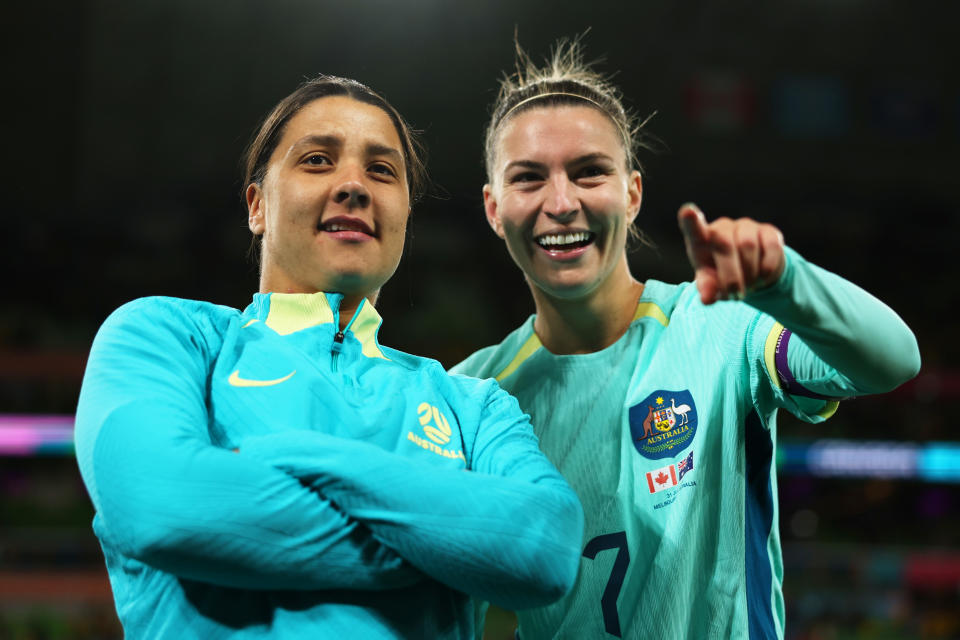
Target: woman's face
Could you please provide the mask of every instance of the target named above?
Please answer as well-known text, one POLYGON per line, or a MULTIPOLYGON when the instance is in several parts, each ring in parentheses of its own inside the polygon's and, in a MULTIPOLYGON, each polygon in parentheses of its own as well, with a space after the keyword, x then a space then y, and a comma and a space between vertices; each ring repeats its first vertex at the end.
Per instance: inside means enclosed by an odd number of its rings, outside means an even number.
POLYGON ((283 134, 271 156, 263 185, 249 185, 247 195, 250 229, 256 234, 263 234, 261 291, 305 293, 335 291, 349 295, 372 296, 394 274, 401 256, 409 210, 409 194, 400 138, 389 116, 380 108, 342 96, 320 98, 308 104, 289 120, 283 134))
POLYGON ((575 299, 590 294, 607 281, 618 265, 625 265, 625 250, 628 228, 639 211, 641 196, 640 173, 626 170, 626 157, 616 128, 607 116, 592 107, 563 105, 530 109, 515 116, 504 125, 499 135, 491 183, 484 187, 485 208, 488 220, 495 232, 505 240, 508 250, 531 284, 554 298, 575 299))

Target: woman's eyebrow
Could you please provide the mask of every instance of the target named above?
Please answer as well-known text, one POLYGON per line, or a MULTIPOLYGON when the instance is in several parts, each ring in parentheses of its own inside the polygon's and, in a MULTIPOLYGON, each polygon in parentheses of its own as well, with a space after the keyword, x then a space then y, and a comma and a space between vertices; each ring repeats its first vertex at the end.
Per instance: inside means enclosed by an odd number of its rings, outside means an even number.
POLYGON ((599 152, 594 152, 576 158, 567 164, 576 165, 599 161, 614 161, 613 157, 605 153, 599 152))
MULTIPOLYGON (((608 154, 601 152, 593 152, 575 158, 566 163, 567 166, 575 166, 592 162, 603 161, 614 161, 613 157, 608 154)), ((516 160, 508 163, 504 169, 504 173, 515 168, 521 168, 537 170, 543 170, 547 165, 530 160, 516 160)))
POLYGON ((368 143, 365 149, 367 156, 391 156, 398 162, 402 162, 403 156, 399 150, 391 146, 378 143, 368 143))
MULTIPOLYGON (((306 146, 318 146, 325 147, 342 148, 345 144, 344 138, 338 135, 330 134, 310 134, 296 141, 291 147, 292 150, 306 146)), ((398 162, 403 161, 403 155, 399 150, 389 145, 376 142, 370 142, 365 145, 364 150, 365 154, 369 157, 374 156, 389 156, 394 158, 398 162)))
POLYGON ((514 168, 521 168, 539 170, 545 168, 545 164, 529 160, 515 160, 508 163, 504 169, 504 173, 514 168))
POLYGON ((291 148, 295 148, 303 146, 314 146, 337 147, 342 146, 344 142, 342 137, 336 135, 310 134, 296 141, 291 148))

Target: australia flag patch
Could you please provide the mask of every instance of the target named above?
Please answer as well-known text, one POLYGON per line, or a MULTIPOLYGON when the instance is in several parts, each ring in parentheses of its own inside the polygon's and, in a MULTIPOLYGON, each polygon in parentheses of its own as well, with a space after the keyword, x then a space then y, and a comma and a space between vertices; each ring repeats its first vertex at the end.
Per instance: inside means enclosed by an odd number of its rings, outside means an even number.
POLYGON ((697 429, 698 419, 696 407, 691 393, 687 390, 678 391, 656 390, 639 403, 629 408, 629 419, 632 441, 638 452, 646 458, 654 460, 675 456, 692 444, 697 429))

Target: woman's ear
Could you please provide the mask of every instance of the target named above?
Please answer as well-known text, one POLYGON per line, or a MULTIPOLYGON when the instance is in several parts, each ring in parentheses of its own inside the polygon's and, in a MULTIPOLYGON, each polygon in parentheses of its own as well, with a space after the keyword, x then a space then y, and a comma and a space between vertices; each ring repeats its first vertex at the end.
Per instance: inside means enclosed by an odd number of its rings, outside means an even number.
POLYGON ((642 178, 639 171, 633 170, 630 174, 628 180, 628 204, 627 208, 628 216, 628 223, 632 223, 639 213, 642 200, 642 178))
POLYGON ((261 187, 256 183, 251 183, 246 190, 245 197, 248 209, 248 225, 251 231, 255 235, 263 235, 265 228, 265 218, 264 214, 265 206, 261 187))
POLYGON ((493 230, 500 238, 504 238, 503 229, 498 210, 498 203, 494 194, 492 186, 489 183, 484 185, 482 193, 485 213, 488 223, 493 230))

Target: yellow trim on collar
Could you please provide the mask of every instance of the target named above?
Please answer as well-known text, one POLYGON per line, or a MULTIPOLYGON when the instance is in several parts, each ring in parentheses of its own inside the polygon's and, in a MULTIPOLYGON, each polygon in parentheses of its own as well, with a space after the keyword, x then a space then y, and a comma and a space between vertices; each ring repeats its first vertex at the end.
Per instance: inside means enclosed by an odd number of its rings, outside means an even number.
MULTIPOLYGON (((536 333, 532 332, 531 336, 524 343, 511 361, 495 378, 499 382, 513 374, 525 360, 543 346, 536 333)), ((632 322, 645 317, 653 318, 665 327, 669 324, 669 320, 660 306, 653 302, 639 302, 635 314, 631 321, 632 322)))
POLYGON ((509 364, 494 378, 499 382, 511 375, 528 358, 535 352, 542 347, 542 343, 536 333, 532 332, 530 337, 526 341, 509 364))
POLYGON ((324 293, 306 294, 281 294, 271 293, 269 301, 269 310, 265 323, 269 327, 281 335, 287 335, 310 327, 333 322, 333 313, 324 293))
POLYGON ((653 302, 649 302, 639 301, 636 311, 631 321, 632 322, 644 317, 649 317, 658 321, 661 325, 665 327, 669 324, 669 320, 660 306, 653 302))
POLYGON ((368 300, 363 300, 360 310, 350 326, 350 330, 362 345, 362 353, 368 357, 376 357, 389 360, 382 352, 377 345, 376 338, 382 319, 368 300))
MULTIPOLYGON (((286 294, 270 293, 269 310, 264 323, 280 335, 287 335, 312 327, 334 322, 334 314, 325 293, 320 292, 312 294, 286 294)), ((376 338, 382 319, 369 301, 364 298, 358 311, 347 329, 361 344, 363 354, 368 357, 374 357, 390 360, 382 352, 377 343, 376 338)))

